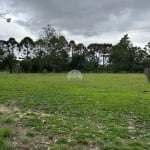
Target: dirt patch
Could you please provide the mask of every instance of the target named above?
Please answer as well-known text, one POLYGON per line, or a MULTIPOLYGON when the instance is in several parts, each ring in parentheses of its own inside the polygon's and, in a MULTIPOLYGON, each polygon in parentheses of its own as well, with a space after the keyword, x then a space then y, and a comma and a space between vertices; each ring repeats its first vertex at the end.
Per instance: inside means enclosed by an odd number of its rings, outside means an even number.
MULTIPOLYGON (((14 135, 10 140, 10 142, 14 149, 30 150, 31 148, 36 149, 47 149, 53 142, 53 140, 49 140, 48 137, 49 136, 44 135, 41 133, 34 130, 34 127, 30 127, 25 125, 23 121, 22 123, 22 119, 29 119, 37 116, 37 119, 41 121, 45 127, 46 119, 44 119, 51 116, 51 114, 47 114, 43 112, 37 112, 30 110, 22 110, 19 108, 15 106, 10 106, 0 105, 0 112, 3 118, 11 117, 14 118, 13 122, 11 122, 7 123, 7 126, 11 128, 14 133, 14 135), (31 134, 30 136, 26 134, 31 134), (36 135, 32 135, 32 133, 34 134, 36 135)), ((2 125, 3 126, 5 126, 6 125, 4 121, 2 125)))
POLYGON ((22 112, 18 107, 14 106, 8 106, 0 105, 0 113, 9 114, 14 114, 12 113, 17 114, 21 117, 19 118, 21 118, 28 115, 33 115, 31 114, 36 115, 42 117, 48 117, 52 115, 50 114, 49 114, 42 112, 37 112, 30 110, 25 111, 27 112, 22 112))
POLYGON ((37 112, 29 110, 25 111, 27 112, 20 112, 22 111, 16 112, 17 116, 18 114, 20 118, 22 118, 26 116, 32 115, 36 115, 40 117, 50 117, 51 115, 52 114, 47 114, 43 112, 37 112))
POLYGON ((129 119, 128 123, 128 127, 127 127, 129 131, 131 131, 135 129, 135 124, 133 119, 129 119))
POLYGON ((14 106, 12 107, 13 106, 8 106, 0 105, 0 113, 8 114, 12 114, 11 113, 19 111, 19 108, 14 106))

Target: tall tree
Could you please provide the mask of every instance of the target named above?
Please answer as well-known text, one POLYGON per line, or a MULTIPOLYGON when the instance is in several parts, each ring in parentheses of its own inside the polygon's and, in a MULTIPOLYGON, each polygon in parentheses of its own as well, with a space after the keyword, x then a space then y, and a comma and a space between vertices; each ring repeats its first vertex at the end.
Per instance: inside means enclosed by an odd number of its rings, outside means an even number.
POLYGON ((75 49, 75 53, 78 55, 86 55, 87 54, 87 50, 86 46, 82 43, 80 43, 76 45, 75 49))
POLYGON ((131 72, 133 71, 133 67, 135 59, 135 50, 136 50, 133 46, 128 36, 129 35, 124 35, 124 36, 120 41, 119 43, 114 46, 113 45, 112 51, 110 57, 110 62, 112 66, 113 71, 117 72, 118 71, 124 71, 131 72))
POLYGON ((27 60, 33 57, 34 46, 34 42, 32 38, 28 37, 26 37, 22 39, 20 43, 20 46, 23 51, 24 55, 25 55, 25 59, 27 59, 27 60))
POLYGON ((4 53, 5 57, 4 60, 6 64, 7 64, 9 68, 9 72, 12 73, 13 72, 13 68, 15 65, 16 61, 16 57, 14 51, 18 49, 18 44, 16 40, 14 39, 16 38, 9 38, 9 40, 8 41, 4 41, 3 45, 5 50, 4 51, 5 55, 4 53))
POLYGON ((35 48, 34 53, 35 57, 41 58, 45 56, 46 55, 45 50, 45 44, 43 40, 41 39, 37 39, 39 40, 35 41, 35 48))
POLYGON ((145 66, 150 68, 150 42, 148 42, 146 46, 144 48, 145 52, 146 50, 147 55, 146 59, 147 65, 145 66))
POLYGON ((71 59, 69 63, 68 68, 69 70, 74 69, 84 71, 87 69, 87 65, 86 54, 87 50, 85 46, 83 45, 85 44, 80 43, 76 45, 74 41, 70 41, 70 50, 73 52, 72 55, 71 59))
POLYGON ((144 70, 144 68, 149 67, 150 67, 150 66, 147 65, 150 64, 150 61, 148 61, 148 54, 146 50, 141 48, 142 47, 135 47, 136 51, 135 49, 135 56, 134 69, 134 73, 135 71, 138 72, 143 72, 144 70))
POLYGON ((67 41, 64 36, 60 36, 60 37, 53 36, 50 41, 49 46, 49 52, 47 56, 48 57, 47 61, 48 60, 50 67, 51 68, 53 72, 58 71, 66 70, 66 68, 68 60, 68 45, 67 41))
POLYGON ((40 39, 42 39, 44 43, 45 47, 45 50, 44 50, 46 54, 52 53, 51 52, 52 48, 53 50, 53 45, 51 45, 52 40, 55 41, 53 40, 57 40, 57 33, 54 27, 48 24, 47 26, 43 27, 40 35, 40 39))
POLYGON ((105 63, 107 63, 106 57, 107 59, 110 55, 110 53, 112 49, 112 44, 109 44, 105 43, 103 44, 99 44, 98 48, 99 46, 99 51, 98 49, 100 55, 101 54, 100 56, 102 56, 102 57, 103 71, 105 67, 105 63))
POLYGON ((89 44, 87 48, 88 48, 88 55, 87 53, 88 57, 88 60, 91 61, 99 63, 99 53, 98 53, 100 49, 99 44, 95 43, 91 43, 93 44, 89 44))
POLYGON ((99 52, 98 54, 99 48, 99 44, 95 43, 91 43, 93 44, 89 44, 87 48, 88 50, 86 57, 86 58, 88 61, 88 67, 87 67, 89 71, 97 71, 99 66, 99 52))
POLYGON ((4 54, 3 45, 4 41, 2 40, 0 40, 0 70, 1 70, 5 68, 4 61, 4 54))
POLYGON ((75 54, 76 44, 74 40, 71 40, 69 43, 68 48, 69 46, 70 51, 70 55, 71 57, 75 54))

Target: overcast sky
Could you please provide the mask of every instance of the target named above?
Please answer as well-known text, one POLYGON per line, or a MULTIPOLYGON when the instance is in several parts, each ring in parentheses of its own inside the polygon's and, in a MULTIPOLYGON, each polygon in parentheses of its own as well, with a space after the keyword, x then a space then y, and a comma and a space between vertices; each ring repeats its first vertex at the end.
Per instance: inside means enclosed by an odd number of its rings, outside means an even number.
POLYGON ((142 46, 146 45, 150 40, 150 20, 149 22, 150 14, 150 0, 0 0, 0 12, 10 12, 7 16, 12 18, 12 23, 7 23, 2 18, 0 21, 0 39, 6 40, 10 37, 15 37, 18 41, 25 36, 30 36, 35 39, 37 39, 40 31, 43 26, 50 24, 54 26, 61 34, 65 35, 68 40, 74 40, 77 42, 82 42, 86 44, 98 42, 100 43, 105 42, 113 43, 113 44, 117 43, 124 34, 128 33, 132 41, 135 45, 142 46))

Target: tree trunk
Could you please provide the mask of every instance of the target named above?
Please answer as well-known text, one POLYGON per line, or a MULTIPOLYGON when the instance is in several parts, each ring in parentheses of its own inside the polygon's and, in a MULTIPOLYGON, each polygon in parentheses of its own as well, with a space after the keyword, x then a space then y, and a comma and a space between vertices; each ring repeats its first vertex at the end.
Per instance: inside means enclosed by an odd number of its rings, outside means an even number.
POLYGON ((105 68, 104 64, 105 58, 105 57, 103 53, 103 72, 105 68))
POLYGON ((150 68, 145 68, 145 70, 144 71, 147 78, 150 83, 150 68))
POLYGON ((13 68, 11 64, 9 64, 9 71, 11 75, 13 72, 13 68))

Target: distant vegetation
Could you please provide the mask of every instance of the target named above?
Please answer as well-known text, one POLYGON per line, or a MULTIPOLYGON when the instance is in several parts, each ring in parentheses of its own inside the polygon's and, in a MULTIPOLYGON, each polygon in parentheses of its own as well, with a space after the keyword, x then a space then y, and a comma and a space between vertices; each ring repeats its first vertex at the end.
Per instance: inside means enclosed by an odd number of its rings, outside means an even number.
POLYGON ((73 40, 68 42, 63 35, 59 35, 56 31, 52 26, 48 25, 42 29, 41 35, 39 39, 35 41, 30 37, 24 37, 19 43, 12 36, 8 41, 0 40, 0 70, 9 70, 10 73, 15 72, 64 72, 73 69, 77 69, 84 72, 143 72, 145 68, 150 67, 150 42, 143 48, 137 47, 132 44, 128 35, 124 35, 124 37, 115 45, 108 43, 90 43, 87 47, 81 43, 76 44, 73 40))

